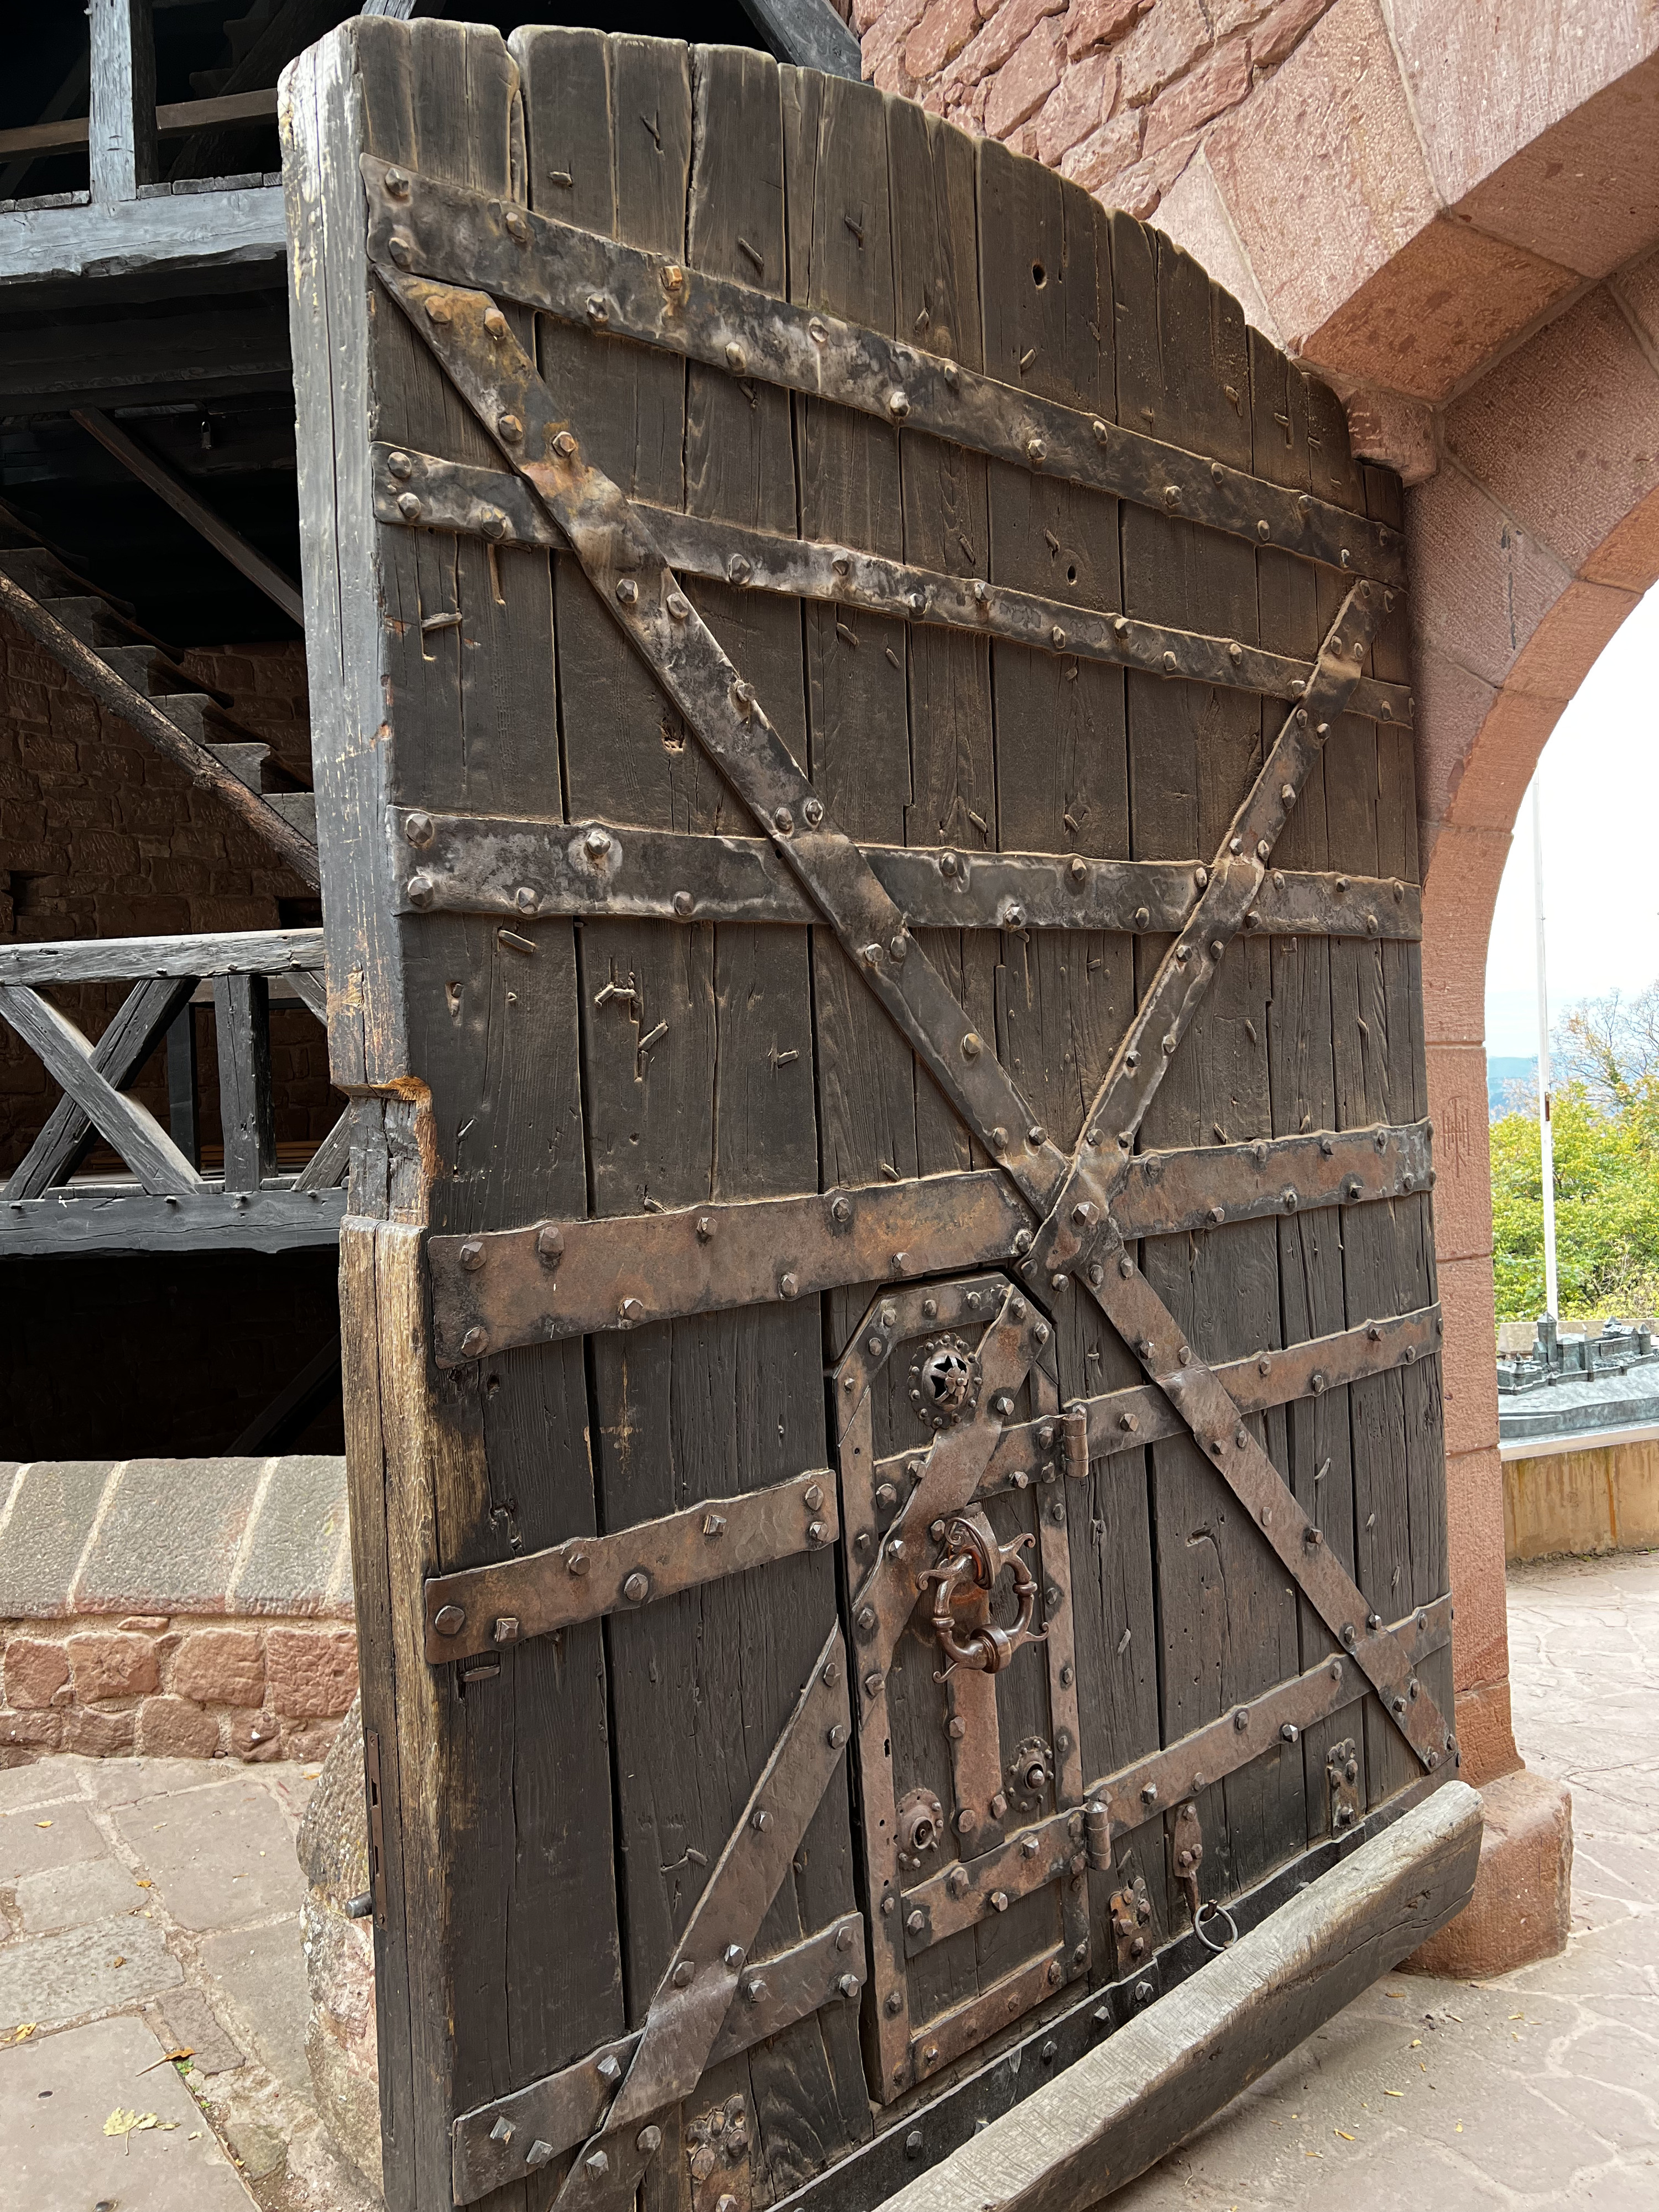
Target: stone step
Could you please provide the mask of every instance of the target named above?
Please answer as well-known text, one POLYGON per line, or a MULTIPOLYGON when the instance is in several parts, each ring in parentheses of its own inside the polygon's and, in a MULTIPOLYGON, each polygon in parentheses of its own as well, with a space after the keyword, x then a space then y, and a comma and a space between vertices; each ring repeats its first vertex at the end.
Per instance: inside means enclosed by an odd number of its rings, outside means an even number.
POLYGON ((46 550, 32 545, 0 545, 0 572, 39 600, 52 593, 73 592, 77 586, 64 566, 46 550))

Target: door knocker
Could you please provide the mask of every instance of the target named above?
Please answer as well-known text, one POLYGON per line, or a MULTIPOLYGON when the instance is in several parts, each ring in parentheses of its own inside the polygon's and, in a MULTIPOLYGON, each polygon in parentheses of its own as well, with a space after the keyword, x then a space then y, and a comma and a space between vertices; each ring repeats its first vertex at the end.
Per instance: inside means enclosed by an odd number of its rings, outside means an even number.
POLYGON ((933 1679, 942 1683, 957 1666, 995 1674, 1006 1668, 1022 1644, 1045 1640, 1047 1632, 1032 1630, 1038 1583, 1021 1553, 1036 1540, 1029 1532, 1001 1546, 982 1515, 969 1511, 954 1518, 944 1537, 944 1553, 937 1565, 923 1571, 920 1581, 933 1585, 933 1605, 926 1620, 947 1662, 933 1679), (1005 1568, 1012 1570, 1018 1614, 1012 1629, 1000 1628, 988 1620, 990 1594, 1005 1568), (959 1606, 969 1614, 966 1634, 961 1634, 957 1614, 959 1606))

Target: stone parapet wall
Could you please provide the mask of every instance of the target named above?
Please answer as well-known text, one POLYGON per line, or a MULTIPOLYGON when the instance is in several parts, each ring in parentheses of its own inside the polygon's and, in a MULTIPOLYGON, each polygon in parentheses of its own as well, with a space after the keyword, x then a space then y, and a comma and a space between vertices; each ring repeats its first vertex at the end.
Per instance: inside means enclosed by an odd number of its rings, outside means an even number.
POLYGON ((323 1756, 356 1692, 357 1673, 343 1460, 292 1456, 266 1459, 0 1463, 0 1766, 62 1749, 101 1757, 132 1753, 253 1760, 323 1756))

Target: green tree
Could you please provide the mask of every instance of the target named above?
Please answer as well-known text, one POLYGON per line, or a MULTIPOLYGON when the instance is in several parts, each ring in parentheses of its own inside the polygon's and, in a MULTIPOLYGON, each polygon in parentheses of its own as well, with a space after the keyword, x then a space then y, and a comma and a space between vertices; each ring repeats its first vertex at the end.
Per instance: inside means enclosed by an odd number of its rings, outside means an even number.
MULTIPOLYGON (((1620 1312, 1628 1317, 1651 1314, 1659 1304, 1659 983, 1626 1000, 1617 994, 1571 1009, 1552 1048, 1564 1082, 1553 1098, 1559 1289, 1563 1317, 1620 1312)), ((1497 1309, 1499 1319, 1528 1319, 1545 1310, 1540 1151, 1534 1100, 1516 1085, 1510 1110, 1493 1121, 1491 1134, 1497 1309)))

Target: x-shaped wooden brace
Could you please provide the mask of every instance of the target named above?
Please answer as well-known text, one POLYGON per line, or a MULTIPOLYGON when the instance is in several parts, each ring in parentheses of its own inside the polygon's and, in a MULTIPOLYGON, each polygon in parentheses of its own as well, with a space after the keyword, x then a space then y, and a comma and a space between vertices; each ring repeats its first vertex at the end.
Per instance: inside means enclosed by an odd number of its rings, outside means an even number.
MULTIPOLYGON (((1211 1367, 1195 1356, 1176 1320, 1131 1258, 1111 1217, 1142 1117, 1231 939, 1245 921, 1278 838, 1327 737, 1353 692, 1382 608, 1382 587, 1361 580, 1346 596, 1300 703, 1293 707, 1221 842, 1187 927, 1170 945, 1119 1048, 1070 1156, 1057 1148, 908 930, 908 922, 850 837, 836 825, 754 694, 684 593, 641 516, 617 484, 585 458, 575 434, 489 295, 409 276, 377 261, 376 272, 505 455, 552 514, 605 605, 825 918, 869 986, 956 1109, 1030 1205, 1038 1224, 1026 1265, 1028 1280, 1056 1292, 1075 1277, 1085 1285, 1323 1620, 1363 1670, 1424 1767, 1437 1768, 1452 1746, 1444 1722, 1401 1645, 1328 1550, 1211 1367)), ((583 2200, 580 2158, 556 2203, 566 2212, 583 2200)))

